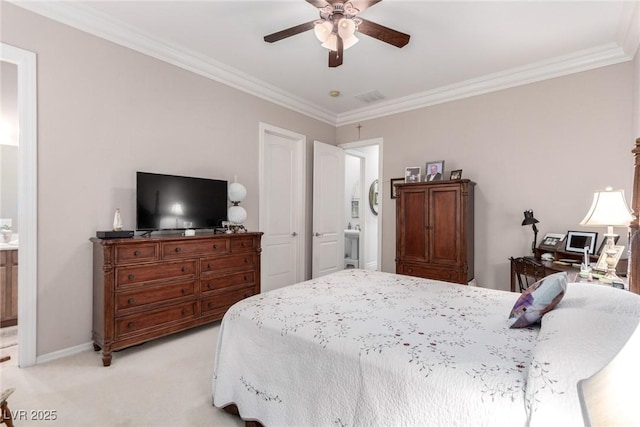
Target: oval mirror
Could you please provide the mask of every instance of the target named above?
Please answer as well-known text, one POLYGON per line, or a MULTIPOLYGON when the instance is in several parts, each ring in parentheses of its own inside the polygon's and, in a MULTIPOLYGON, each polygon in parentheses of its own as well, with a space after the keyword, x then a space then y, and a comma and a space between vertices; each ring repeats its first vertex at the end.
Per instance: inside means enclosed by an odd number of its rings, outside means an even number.
POLYGON ((374 215, 378 215, 378 198, 379 194, 378 187, 378 179, 377 179, 372 182, 372 183, 369 190, 369 202, 370 208, 372 212, 374 215))

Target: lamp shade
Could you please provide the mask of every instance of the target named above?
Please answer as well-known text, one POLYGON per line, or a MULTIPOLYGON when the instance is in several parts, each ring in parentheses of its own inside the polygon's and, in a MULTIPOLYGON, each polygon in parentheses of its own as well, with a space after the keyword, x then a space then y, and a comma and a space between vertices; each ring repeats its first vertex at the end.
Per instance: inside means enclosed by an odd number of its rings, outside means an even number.
POLYGON ((584 226, 611 226, 626 227, 634 219, 625 199, 623 190, 613 190, 609 187, 602 191, 595 191, 592 204, 587 214, 580 224, 584 226))
POLYGON ((246 198, 247 192, 246 188, 240 183, 234 182, 229 185, 228 192, 228 198, 230 201, 235 203, 240 202, 246 198))
POLYGON ((533 211, 530 209, 531 210, 524 211, 524 219, 521 224, 522 226, 535 224, 540 222, 534 217, 533 211))

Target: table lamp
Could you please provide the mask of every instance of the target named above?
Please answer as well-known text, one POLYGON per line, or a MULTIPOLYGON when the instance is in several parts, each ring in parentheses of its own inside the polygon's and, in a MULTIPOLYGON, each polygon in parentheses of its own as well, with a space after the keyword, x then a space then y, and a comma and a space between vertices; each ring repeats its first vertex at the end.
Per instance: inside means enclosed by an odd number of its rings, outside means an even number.
POLYGON ((604 250, 606 254, 607 271, 601 281, 605 283, 622 282, 622 280, 617 277, 615 268, 617 263, 615 258, 616 252, 614 239, 617 235, 613 233, 613 227, 628 227, 633 218, 631 211, 626 202, 624 195, 624 190, 612 190, 612 187, 608 187, 604 190, 595 191, 594 195, 592 205, 584 219, 580 223, 580 225, 587 226, 592 226, 607 227, 607 233, 605 234, 606 242, 604 250))
POLYGON ((537 236, 538 230, 535 224, 539 222, 533 215, 533 212, 530 208, 529 210, 524 211, 524 219, 521 225, 523 226, 527 225, 531 225, 534 233, 534 239, 532 243, 531 250, 535 254, 535 248, 537 245, 537 236))
POLYGON ((231 223, 230 229, 235 233, 246 230, 243 225, 242 225, 247 218, 247 213, 245 209, 238 204, 244 200, 247 194, 246 188, 241 184, 237 182, 234 182, 229 185, 228 192, 229 201, 233 204, 228 209, 228 219, 231 223))

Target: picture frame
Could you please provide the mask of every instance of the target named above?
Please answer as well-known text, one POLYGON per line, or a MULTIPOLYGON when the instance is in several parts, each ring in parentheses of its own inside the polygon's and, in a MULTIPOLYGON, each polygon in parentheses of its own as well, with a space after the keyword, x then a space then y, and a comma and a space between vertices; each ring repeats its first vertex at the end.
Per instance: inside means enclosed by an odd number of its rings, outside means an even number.
POLYGON ((354 218, 359 218, 359 200, 352 200, 351 203, 351 217, 354 218))
POLYGON ((543 238, 539 246, 539 249, 550 252, 556 251, 560 244, 565 240, 566 234, 560 233, 547 233, 543 238))
MULTIPOLYGON (((596 270, 605 272, 609 269, 606 261, 607 257, 606 252, 602 252, 594 268, 596 270)), ((625 247, 623 246, 615 245, 616 253, 614 257, 615 262, 614 264, 614 268, 618 263, 624 251, 625 247)))
POLYGON ((434 181, 439 181, 443 180, 444 172, 444 160, 440 160, 438 161, 430 161, 426 162, 424 182, 434 181))
POLYGON ((585 246, 589 248, 588 254, 593 255, 595 252, 595 250, 597 239, 598 232, 569 231, 568 230, 567 234, 565 250, 568 252, 584 253, 584 248, 585 246))
POLYGON ((449 179, 452 180, 460 180, 462 177, 462 169, 457 169, 459 170, 453 170, 450 172, 450 176, 449 179))
POLYGON ((397 197, 397 189, 395 185, 398 184, 406 182, 404 178, 394 178, 390 180, 391 191, 390 192, 391 199, 396 199, 397 197))
MULTIPOLYGON (((600 256, 607 242, 607 238, 605 238, 601 243, 598 250, 596 254, 600 256)), ((614 245, 617 244, 618 241, 620 237, 619 235, 615 235, 613 238, 614 238, 614 245)))
POLYGON ((417 166, 412 166, 414 167, 406 167, 405 170, 405 175, 404 182, 407 183, 411 183, 420 182, 421 180, 421 167, 417 166))

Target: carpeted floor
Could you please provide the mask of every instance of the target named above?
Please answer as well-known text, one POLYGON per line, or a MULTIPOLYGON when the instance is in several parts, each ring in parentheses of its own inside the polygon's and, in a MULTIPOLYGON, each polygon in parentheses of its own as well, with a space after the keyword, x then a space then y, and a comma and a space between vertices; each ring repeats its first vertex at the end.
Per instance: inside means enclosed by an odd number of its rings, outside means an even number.
POLYGON ((15 421, 17 426, 147 426, 197 427, 214 426, 244 426, 243 421, 212 406, 211 401, 211 391, 214 355, 219 327, 219 322, 114 353, 111 367, 103 367, 100 353, 89 350, 72 356, 27 368, 0 365, 0 388, 16 388, 8 402, 9 407, 15 414, 27 416, 23 419, 15 421), (54 414, 56 421, 32 420, 32 414, 54 414))

